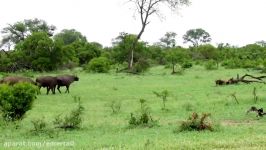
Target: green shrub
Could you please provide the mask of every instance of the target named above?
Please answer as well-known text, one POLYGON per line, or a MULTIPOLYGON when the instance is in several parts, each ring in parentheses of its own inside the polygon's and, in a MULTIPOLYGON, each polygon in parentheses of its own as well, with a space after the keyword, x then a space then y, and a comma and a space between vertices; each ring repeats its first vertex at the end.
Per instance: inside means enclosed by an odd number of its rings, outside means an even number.
POLYGON ((73 109, 69 115, 67 115, 63 118, 62 119, 61 115, 58 115, 53 122, 56 128, 61 128, 66 130, 67 129, 76 129, 80 128, 81 122, 82 124, 82 119, 81 115, 83 114, 84 108, 81 104, 80 101, 80 97, 74 97, 74 99, 78 104, 77 108, 73 109))
POLYGON ((148 60, 144 59, 139 59, 138 62, 136 62, 133 68, 133 72, 136 73, 141 73, 147 71, 150 66, 150 64, 148 60))
POLYGON ((36 99, 37 91, 38 91, 37 87, 36 87, 29 83, 18 83, 13 86, 5 85, 6 84, 0 85, 0 105, 2 113, 2 115, 4 119, 9 121, 13 121, 17 120, 22 119, 25 113, 32 108, 33 101, 36 99))
POLYGON ((94 58, 89 62, 85 68, 87 70, 91 72, 104 73, 108 72, 110 69, 110 60, 109 62, 108 58, 104 57, 97 57, 99 58, 94 58))
POLYGON ((140 112, 136 114, 135 116, 132 112, 129 120, 129 123, 130 127, 135 127, 139 126, 146 127, 152 127, 158 125, 158 121, 152 119, 152 116, 151 118, 149 107, 145 104, 146 100, 142 99, 140 99, 141 109, 140 107, 140 112))
MULTIPOLYGON (((207 130, 212 131, 214 130, 213 125, 213 123, 207 118, 209 118, 211 114, 207 113, 203 113, 201 117, 196 113, 194 112, 188 119, 188 120, 182 122, 180 128, 179 126, 179 131, 198 131, 207 130)), ((178 131, 177 129, 176 131, 178 131)))
POLYGON ((182 68, 186 68, 184 69, 191 68, 193 66, 192 62, 186 61, 182 64, 182 68))
POLYGON ((206 62, 208 63, 205 64, 205 69, 209 70, 213 70, 218 69, 217 64, 214 60, 210 60, 206 62))
POLYGON ((232 69, 241 68, 241 63, 243 63, 239 60, 241 59, 231 59, 223 61, 221 65, 225 67, 227 69, 232 69))
POLYGON ((33 125, 33 130, 32 131, 36 132, 40 132, 44 131, 47 125, 47 124, 44 120, 44 118, 40 118, 42 119, 36 119, 31 121, 31 122, 33 125))

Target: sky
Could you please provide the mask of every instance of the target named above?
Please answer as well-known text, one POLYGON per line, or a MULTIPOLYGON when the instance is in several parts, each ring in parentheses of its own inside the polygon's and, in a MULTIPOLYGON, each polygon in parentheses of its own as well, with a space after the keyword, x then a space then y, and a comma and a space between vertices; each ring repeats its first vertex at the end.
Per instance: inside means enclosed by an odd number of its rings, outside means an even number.
MULTIPOLYGON (((257 41, 266 40, 266 0, 191 0, 191 6, 180 8, 178 12, 172 12, 164 7, 162 10, 163 17, 151 16, 150 23, 146 28, 141 39, 151 44, 157 42, 167 32, 173 32, 177 33, 177 44, 185 47, 189 45, 184 44, 182 36, 190 29, 202 28, 210 34, 212 39, 211 44, 215 45, 219 43, 228 43, 237 46, 242 46, 254 43, 257 41)), ((1 0, 0 15, 0 31, 9 24, 12 24, 18 21, 22 21, 25 19, 31 19, 36 18, 44 20, 49 24, 57 26, 57 33, 64 29, 75 29, 85 35, 89 42, 96 42, 100 43, 104 46, 111 46, 112 40, 119 35, 120 31, 134 34, 138 34, 141 28, 139 17, 135 12, 134 4, 126 2, 129 0, 1 0)), ((0 34, 0 38, 4 35, 0 34)))

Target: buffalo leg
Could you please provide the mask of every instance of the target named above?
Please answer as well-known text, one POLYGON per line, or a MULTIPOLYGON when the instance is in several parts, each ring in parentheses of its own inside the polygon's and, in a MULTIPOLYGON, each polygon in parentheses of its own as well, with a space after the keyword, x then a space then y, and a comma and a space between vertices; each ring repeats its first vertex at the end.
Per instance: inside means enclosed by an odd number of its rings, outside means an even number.
POLYGON ((57 87, 57 89, 59 92, 60 93, 61 93, 59 84, 57 87))
POLYGON ((47 87, 47 96, 49 94, 50 88, 51 87, 47 87))
POLYGON ((53 87, 52 89, 52 93, 55 94, 55 88, 57 87, 53 87))
POLYGON ((69 87, 67 84, 66 88, 66 92, 64 93, 68 93, 67 92, 69 93, 69 87))

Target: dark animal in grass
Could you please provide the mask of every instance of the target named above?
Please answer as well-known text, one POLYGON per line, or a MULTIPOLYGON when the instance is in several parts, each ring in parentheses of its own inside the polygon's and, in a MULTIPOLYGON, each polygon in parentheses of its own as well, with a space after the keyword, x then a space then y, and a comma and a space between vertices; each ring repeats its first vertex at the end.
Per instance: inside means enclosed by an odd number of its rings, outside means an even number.
POLYGON ((222 85, 226 84, 226 81, 222 80, 217 80, 215 81, 216 85, 222 85))
POLYGON ((61 75, 56 77, 57 79, 57 84, 58 82, 57 88, 60 93, 61 93, 60 88, 60 87, 65 86, 66 86, 66 90, 65 93, 66 93, 68 92, 69 94, 69 88, 70 84, 74 82, 75 81, 79 81, 79 78, 77 76, 71 75, 61 75))
POLYGON ((247 111, 247 115, 249 112, 256 112, 257 114, 256 118, 257 117, 263 117, 263 115, 266 115, 266 114, 263 110, 263 108, 258 109, 254 106, 253 106, 247 111))
POLYGON ((0 84, 3 84, 14 85, 14 84, 23 82, 30 83, 34 85, 36 85, 38 84, 31 79, 27 77, 17 76, 9 76, 4 78, 1 80, 0 79, 0 84))
POLYGON ((46 87, 47 89, 47 93, 46 93, 48 96, 50 89, 54 95, 55 93, 55 89, 57 85, 57 78, 52 76, 43 76, 36 78, 36 81, 39 87, 40 90, 41 88, 42 87, 46 87))

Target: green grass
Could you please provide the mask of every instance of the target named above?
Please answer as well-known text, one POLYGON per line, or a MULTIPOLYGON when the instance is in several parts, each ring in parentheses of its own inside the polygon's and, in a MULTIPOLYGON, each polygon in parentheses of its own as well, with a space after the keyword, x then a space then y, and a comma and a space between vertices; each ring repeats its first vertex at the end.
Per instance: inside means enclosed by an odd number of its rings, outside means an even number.
MULTIPOLYGON (((8 147, 8 149, 34 149, 38 148, 45 149, 152 149, 260 149, 266 149, 266 137, 265 118, 258 120, 255 113, 246 114, 247 109, 253 106, 266 108, 266 85, 257 83, 222 86, 216 87, 214 81, 217 79, 227 79, 234 77, 238 74, 243 75, 247 73, 255 75, 260 75, 255 71, 249 71, 241 69, 228 70, 223 69, 208 71, 201 67, 196 66, 185 71, 184 75, 170 75, 171 70, 160 67, 153 68, 143 75, 133 75, 121 73, 117 74, 113 73, 105 74, 91 74, 82 72, 78 73, 80 81, 73 83, 70 88, 70 94, 66 94, 46 95, 45 89, 42 89, 42 94, 38 96, 34 103, 33 109, 27 112, 26 117, 15 125, 10 124, 1 123, 0 133, 0 149, 7 149, 4 144, 7 142, 30 142, 25 145, 8 147), (68 114, 77 104, 73 101, 73 96, 80 96, 82 105, 85 107, 83 118, 82 129, 66 131, 59 129, 53 129, 52 121, 59 114, 68 114), (214 132, 205 131, 203 132, 184 132, 174 133, 173 131, 179 126, 181 121, 186 120, 192 112, 196 112, 201 113, 206 112, 212 114, 211 118, 218 125, 214 132), (154 119, 159 120, 159 126, 151 128, 128 128, 128 122, 131 112, 135 112, 140 108, 139 98, 147 99, 147 104, 151 109, 151 113, 154 119), (33 126, 31 121, 43 117, 48 124, 48 128, 53 132, 36 135, 31 133, 33 126), (154 95, 153 91, 160 92, 164 90, 168 90, 170 95, 166 104, 166 108, 170 111, 165 111, 161 110, 162 104, 162 100, 154 95), (34 145, 34 144, 53 142, 73 142, 75 146, 56 146, 34 145), (121 111, 116 114, 112 114, 112 109, 107 105, 112 101, 121 101, 121 111), (254 104, 252 92, 256 86, 259 99, 256 105, 254 104), (237 104, 229 95, 235 92, 240 104, 237 104)), ((36 77, 41 74, 35 74, 36 77)))

